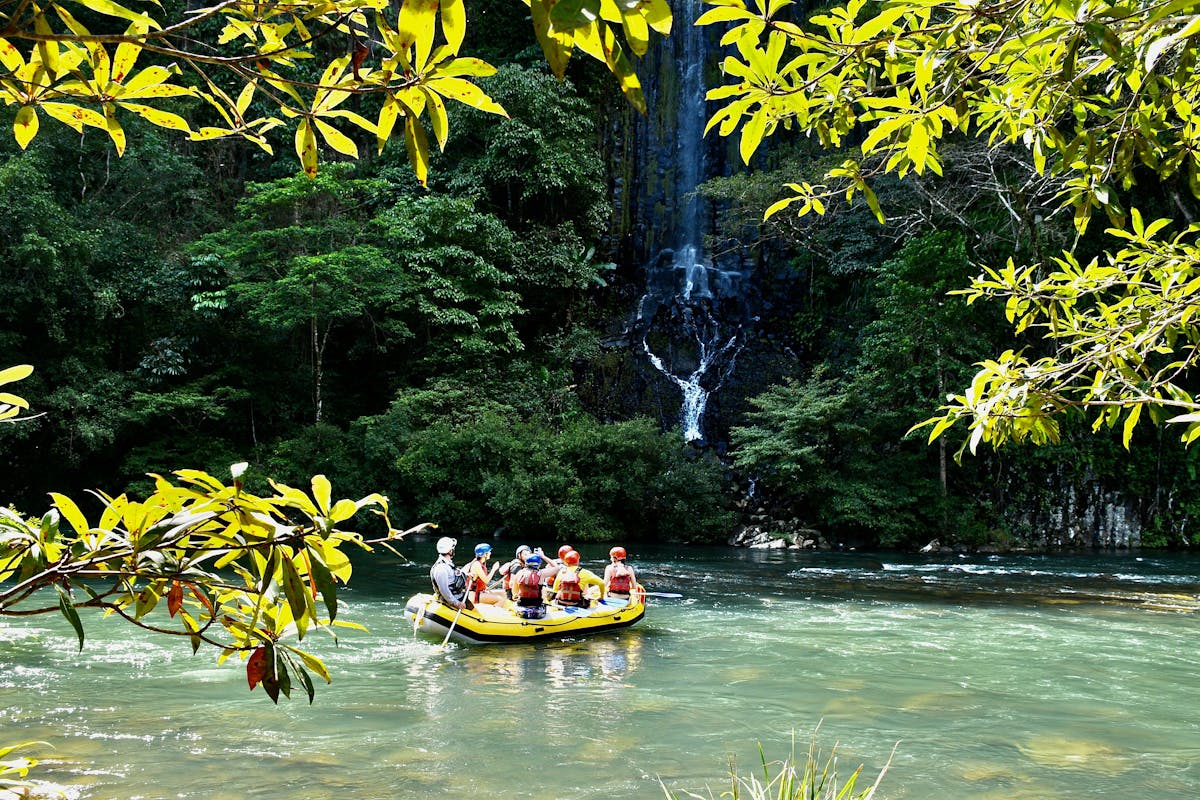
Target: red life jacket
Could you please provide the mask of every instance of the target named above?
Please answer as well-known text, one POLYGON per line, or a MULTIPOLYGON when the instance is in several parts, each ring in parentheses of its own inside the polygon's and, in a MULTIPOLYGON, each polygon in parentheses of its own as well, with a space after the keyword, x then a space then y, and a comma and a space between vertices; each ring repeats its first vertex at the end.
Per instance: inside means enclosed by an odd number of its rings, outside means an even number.
POLYGON ((559 574, 558 582, 557 599, 560 604, 577 606, 582 604, 582 586, 580 576, 576 570, 565 570, 559 574))
POLYGON ((628 594, 631 590, 632 586, 632 572, 624 563, 618 562, 613 564, 609 579, 608 591, 618 593, 628 594))
POLYGON ((530 604, 529 600, 541 604, 541 591, 542 579, 540 573, 536 570, 525 568, 518 573, 515 578, 513 590, 514 597, 518 602, 525 601, 525 604, 530 604))

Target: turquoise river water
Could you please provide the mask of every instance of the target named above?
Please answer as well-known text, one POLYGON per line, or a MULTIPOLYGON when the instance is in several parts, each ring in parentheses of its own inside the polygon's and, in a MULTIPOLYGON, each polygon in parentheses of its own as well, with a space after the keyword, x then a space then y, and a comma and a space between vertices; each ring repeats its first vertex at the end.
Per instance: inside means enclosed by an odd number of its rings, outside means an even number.
MULTIPOLYGON (((645 620, 634 628, 581 640, 473 648, 415 638, 402 618, 404 600, 427 586, 428 541, 403 545, 415 562, 405 565, 386 552, 359 564, 342 615, 371 629, 313 645, 336 676, 310 706, 303 698, 273 706, 260 690, 249 694, 240 662, 217 666, 213 653, 193 656, 185 641, 165 641, 115 621, 84 617, 90 639, 81 654, 66 621, 53 617, 0 622, 0 743, 44 739, 38 777, 59 786, 69 798, 360 798, 364 800, 477 797, 600 800, 664 797, 663 787, 719 797, 731 757, 745 773, 758 761, 758 744, 773 759, 807 745, 816 724, 825 750, 837 743, 842 777, 861 763, 872 779, 896 748, 879 795, 890 800, 1200 798, 1200 559, 1173 555, 916 557, 897 554, 806 554, 725 549, 629 549, 649 589, 684 596, 653 601, 645 620)), ((586 564, 599 569, 606 547, 581 547, 586 564)))

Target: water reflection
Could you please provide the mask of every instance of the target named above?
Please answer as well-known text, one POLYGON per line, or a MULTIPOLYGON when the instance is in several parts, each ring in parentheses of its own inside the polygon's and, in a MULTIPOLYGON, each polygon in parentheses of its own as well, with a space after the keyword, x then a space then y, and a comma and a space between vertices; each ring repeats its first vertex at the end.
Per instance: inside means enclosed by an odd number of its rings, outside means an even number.
POLYGON ((642 665, 643 633, 635 628, 630 630, 583 639, 500 646, 465 648, 460 657, 474 686, 502 694, 517 694, 533 686, 545 687, 553 692, 567 694, 582 691, 615 696, 628 686, 642 665))

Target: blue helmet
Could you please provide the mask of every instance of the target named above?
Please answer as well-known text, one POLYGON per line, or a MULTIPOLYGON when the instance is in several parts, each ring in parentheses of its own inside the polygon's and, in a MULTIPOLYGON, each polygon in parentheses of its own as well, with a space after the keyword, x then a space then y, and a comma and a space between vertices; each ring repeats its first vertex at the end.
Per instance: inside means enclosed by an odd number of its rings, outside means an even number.
POLYGON ((542 556, 535 553, 531 553, 525 557, 524 564, 529 567, 536 568, 541 566, 543 562, 542 556))
POLYGON ((492 551, 491 545, 486 543, 481 543, 476 546, 474 551, 476 557, 482 557, 488 554, 492 551))

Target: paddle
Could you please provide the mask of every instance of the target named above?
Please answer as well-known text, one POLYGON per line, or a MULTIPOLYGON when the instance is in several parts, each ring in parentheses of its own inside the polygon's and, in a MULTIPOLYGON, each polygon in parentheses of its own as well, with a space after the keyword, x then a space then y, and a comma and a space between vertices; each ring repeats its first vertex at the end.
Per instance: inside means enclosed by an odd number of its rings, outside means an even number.
POLYGON ((656 592, 650 591, 644 591, 643 594, 649 597, 655 597, 671 599, 680 599, 684 595, 677 593, 656 592))
MULTIPOLYGON (((458 608, 442 644, 443 649, 447 645, 453 631, 458 621, 470 591, 464 598, 464 605, 458 608)), ((495 562, 484 583, 489 582, 499 566, 499 562, 495 562)), ((476 598, 480 593, 476 592, 476 598)))
POLYGON ((464 605, 459 607, 452 621, 452 624, 448 630, 445 638, 442 643, 442 648, 446 647, 453 631, 457 623, 462 611, 465 606, 465 597, 464 600, 464 605))

